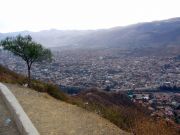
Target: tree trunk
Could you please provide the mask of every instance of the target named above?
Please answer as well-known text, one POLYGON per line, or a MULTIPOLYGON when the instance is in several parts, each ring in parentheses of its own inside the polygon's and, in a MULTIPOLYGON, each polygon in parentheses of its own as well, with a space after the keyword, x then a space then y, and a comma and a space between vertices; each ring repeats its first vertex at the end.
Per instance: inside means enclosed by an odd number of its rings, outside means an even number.
POLYGON ((31 66, 29 64, 28 67, 28 87, 32 86, 31 85, 31 72, 30 69, 31 71, 31 66))

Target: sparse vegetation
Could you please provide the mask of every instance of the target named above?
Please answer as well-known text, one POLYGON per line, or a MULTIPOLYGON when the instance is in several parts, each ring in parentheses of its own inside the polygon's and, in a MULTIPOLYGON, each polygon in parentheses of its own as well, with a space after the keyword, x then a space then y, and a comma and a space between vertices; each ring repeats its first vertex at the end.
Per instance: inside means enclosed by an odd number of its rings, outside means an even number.
POLYGON ((25 77, 14 72, 0 65, 0 81, 6 83, 10 83, 15 84, 15 83, 19 84, 23 84, 24 83, 26 78, 25 77))
MULTIPOLYGON (((59 90, 58 86, 52 85, 54 84, 46 83, 45 83, 41 81, 36 80, 32 80, 31 84, 31 88, 39 92, 46 92, 50 95, 56 98, 64 101, 68 100, 68 96, 66 94, 59 90)), ((20 75, 0 65, 0 82, 16 84, 24 85, 27 81, 27 78, 22 75, 20 75)))
POLYGON ((136 124, 134 128, 134 131, 135 135, 178 135, 179 133, 175 127, 171 124, 161 119, 155 121, 155 120, 147 118, 142 118, 138 120, 137 120, 136 124))
POLYGON ((149 116, 149 112, 146 109, 139 106, 131 102, 124 94, 120 93, 109 93, 101 91, 99 91, 95 89, 91 89, 91 90, 83 92, 78 95, 73 97, 74 104, 76 104, 90 111, 92 111, 100 115, 115 124, 122 129, 128 131, 128 132, 132 132, 136 135, 175 135, 179 134, 178 128, 175 128, 173 124, 166 121, 162 119, 157 119, 157 120, 149 116), (158 130, 161 129, 163 130, 158 130))

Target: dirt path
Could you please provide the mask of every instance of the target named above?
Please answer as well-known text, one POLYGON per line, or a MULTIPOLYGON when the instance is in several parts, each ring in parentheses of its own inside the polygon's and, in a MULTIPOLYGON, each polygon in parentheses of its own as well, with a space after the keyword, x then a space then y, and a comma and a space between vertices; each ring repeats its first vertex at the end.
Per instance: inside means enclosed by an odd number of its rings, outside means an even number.
POLYGON ((23 108, 30 118, 40 133, 42 135, 128 135, 128 134, 121 130, 113 124, 97 115, 93 113, 89 112, 74 105, 69 104, 55 99, 51 97, 45 93, 39 93, 30 89, 29 89, 15 85, 6 84, 9 88, 14 94, 19 101, 23 108))

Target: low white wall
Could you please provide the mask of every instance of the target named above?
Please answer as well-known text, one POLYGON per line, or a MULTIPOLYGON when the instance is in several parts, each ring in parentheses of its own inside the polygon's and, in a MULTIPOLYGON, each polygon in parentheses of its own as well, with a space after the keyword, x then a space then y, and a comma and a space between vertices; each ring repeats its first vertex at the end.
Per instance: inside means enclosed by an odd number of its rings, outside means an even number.
POLYGON ((21 106, 15 97, 12 93, 4 84, 0 83, 0 96, 3 100, 7 106, 13 117, 16 124, 21 135, 39 135, 39 133, 32 123, 28 116, 26 114, 21 106))

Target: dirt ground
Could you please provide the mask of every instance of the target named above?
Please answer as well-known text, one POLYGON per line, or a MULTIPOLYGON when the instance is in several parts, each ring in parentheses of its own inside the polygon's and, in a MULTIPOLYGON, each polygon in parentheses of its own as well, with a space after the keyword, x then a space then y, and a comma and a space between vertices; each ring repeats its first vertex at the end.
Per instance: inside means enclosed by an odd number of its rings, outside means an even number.
POLYGON ((41 135, 127 135, 129 134, 125 132, 120 129, 116 126, 105 119, 100 117, 99 115, 87 111, 74 105, 73 105, 57 100, 45 93, 40 93, 33 90, 16 85, 6 84, 9 88, 14 94, 33 123, 41 135))

